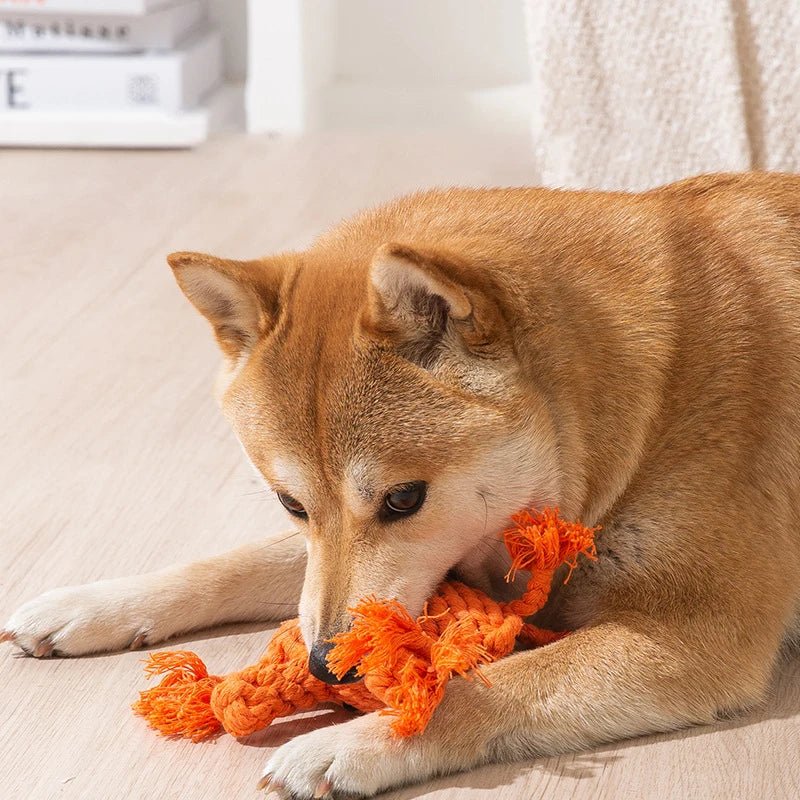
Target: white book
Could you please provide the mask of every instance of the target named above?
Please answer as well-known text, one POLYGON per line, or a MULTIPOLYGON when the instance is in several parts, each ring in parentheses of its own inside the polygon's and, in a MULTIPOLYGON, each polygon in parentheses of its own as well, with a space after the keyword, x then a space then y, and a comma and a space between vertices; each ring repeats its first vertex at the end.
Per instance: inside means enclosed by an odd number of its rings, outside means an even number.
POLYGON ((127 54, 53 54, 0 53, 0 110, 9 110, 20 114, 36 110, 102 110, 157 109, 171 112, 191 108, 221 80, 221 37, 218 31, 206 31, 194 35, 174 51, 127 54))
POLYGON ((7 12, 21 12, 37 14, 58 13, 64 12, 75 14, 142 15, 175 2, 175 0, 0 0, 0 14, 7 12))
POLYGON ((20 51, 121 52, 127 52, 146 49, 167 49, 172 47, 203 19, 205 9, 201 0, 190 0, 141 16, 75 15, 65 13, 30 14, 25 12, 0 14, 0 51, 20 51))
POLYGON ((225 86, 216 90, 197 107, 191 110, 174 113, 158 111, 32 111, 22 114, 11 111, 0 111, 0 146, 27 147, 66 147, 183 148, 195 146, 215 134, 230 129, 241 129, 243 125, 243 97, 240 87, 225 86))

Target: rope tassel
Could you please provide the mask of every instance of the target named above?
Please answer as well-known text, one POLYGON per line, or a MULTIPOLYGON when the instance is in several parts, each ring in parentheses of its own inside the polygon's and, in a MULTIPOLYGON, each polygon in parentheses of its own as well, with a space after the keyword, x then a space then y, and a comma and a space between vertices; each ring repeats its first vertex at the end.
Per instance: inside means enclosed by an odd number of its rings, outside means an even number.
POLYGON ((308 672, 308 656, 297 620, 285 622, 278 628, 259 663, 225 677, 211 675, 196 654, 186 651, 152 653, 145 670, 148 677, 165 675, 160 684, 142 692, 132 709, 162 734, 200 741, 224 731, 242 737, 268 726, 274 719, 327 702, 350 705, 363 712, 378 710, 393 717, 392 728, 397 737, 423 733, 453 676, 476 677, 489 685, 479 666, 510 654, 518 641, 540 645, 555 641, 566 634, 543 631, 523 619, 539 611, 547 601, 555 571, 564 564, 568 567, 567 580, 581 554, 595 559, 594 536, 597 529, 561 520, 556 509, 516 513, 503 537, 513 562, 506 579, 513 580, 519 570, 532 572, 523 596, 508 603, 498 603, 484 593, 455 581, 442 583, 430 599, 422 616, 415 619, 398 601, 367 598, 352 609, 353 623, 351 629, 334 637, 327 664, 339 678, 355 667, 361 682, 333 686, 320 681, 308 672))
POLYGON ((145 718, 150 725, 166 735, 182 736, 198 742, 221 732, 222 726, 212 710, 211 697, 214 688, 224 678, 209 675, 204 663, 197 655, 189 651, 164 652, 152 653, 144 671, 148 677, 166 675, 159 685, 141 693, 140 700, 133 705, 134 711, 145 718))

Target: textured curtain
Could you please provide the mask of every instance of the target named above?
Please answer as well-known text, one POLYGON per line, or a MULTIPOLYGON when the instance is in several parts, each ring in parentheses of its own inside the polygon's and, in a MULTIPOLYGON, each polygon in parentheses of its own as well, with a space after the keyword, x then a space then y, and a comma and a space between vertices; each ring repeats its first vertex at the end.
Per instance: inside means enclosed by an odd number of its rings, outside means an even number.
POLYGON ((754 169, 800 171, 800 0, 525 0, 533 82, 533 139, 543 183, 550 186, 643 189, 700 172, 754 169))

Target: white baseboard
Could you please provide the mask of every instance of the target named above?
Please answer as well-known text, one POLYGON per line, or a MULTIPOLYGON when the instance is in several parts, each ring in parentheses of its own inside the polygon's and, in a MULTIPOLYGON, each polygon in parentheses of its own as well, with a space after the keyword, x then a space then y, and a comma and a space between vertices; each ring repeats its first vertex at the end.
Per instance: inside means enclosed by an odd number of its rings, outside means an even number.
POLYGON ((529 84, 515 84, 485 88, 442 87, 426 88, 386 87, 359 83, 337 82, 325 88, 321 96, 323 126, 338 128, 356 127, 379 128, 444 127, 491 131, 526 132, 530 129, 531 101, 529 84))

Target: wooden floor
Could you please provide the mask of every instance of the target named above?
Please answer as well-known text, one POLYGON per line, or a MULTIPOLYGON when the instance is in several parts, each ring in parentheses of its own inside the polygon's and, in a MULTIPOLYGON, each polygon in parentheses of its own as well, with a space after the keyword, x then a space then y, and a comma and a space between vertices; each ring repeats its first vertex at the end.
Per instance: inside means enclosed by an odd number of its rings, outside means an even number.
MULTIPOLYGON (((217 141, 197 152, 5 152, 0 159, 0 623, 23 601, 48 588, 150 569, 220 551, 286 524, 273 503, 258 487, 209 395, 217 357, 208 330, 180 295, 163 260, 175 249, 205 249, 236 258, 301 245, 326 225, 360 207, 416 187, 451 184, 516 184, 536 181, 525 140, 453 139, 440 135, 363 137, 342 134, 297 141, 243 137, 217 141)), ((256 797, 254 785, 271 747, 320 722, 312 717, 282 723, 245 744, 227 737, 199 746, 157 738, 128 708, 143 684, 140 653, 45 661, 22 658, 5 645, 0 651, 0 799, 189 798, 200 800, 256 797)), ((537 798, 581 800, 608 798, 791 799, 800 798, 800 660, 789 660, 781 667, 769 705, 751 716, 718 726, 633 741, 580 754, 487 768, 396 792, 392 798, 537 798)), ((181 645, 198 651, 215 671, 227 672, 257 658, 265 644, 266 629, 250 626, 185 637, 181 645)))

